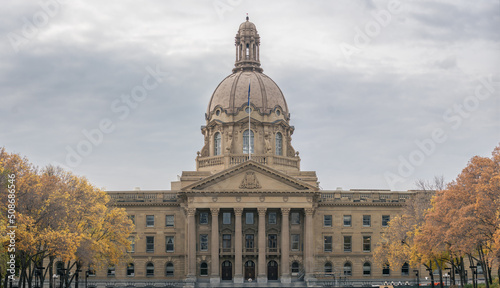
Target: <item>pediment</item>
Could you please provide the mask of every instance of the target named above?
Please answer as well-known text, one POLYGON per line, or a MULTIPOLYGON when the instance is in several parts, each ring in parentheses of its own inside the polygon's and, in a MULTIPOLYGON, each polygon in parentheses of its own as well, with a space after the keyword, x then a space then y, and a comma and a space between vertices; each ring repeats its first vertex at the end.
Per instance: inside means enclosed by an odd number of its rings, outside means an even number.
POLYGON ((181 189, 185 192, 195 191, 218 192, 271 192, 275 191, 282 192, 309 191, 317 191, 318 188, 288 175, 284 173, 250 160, 198 181, 181 189))

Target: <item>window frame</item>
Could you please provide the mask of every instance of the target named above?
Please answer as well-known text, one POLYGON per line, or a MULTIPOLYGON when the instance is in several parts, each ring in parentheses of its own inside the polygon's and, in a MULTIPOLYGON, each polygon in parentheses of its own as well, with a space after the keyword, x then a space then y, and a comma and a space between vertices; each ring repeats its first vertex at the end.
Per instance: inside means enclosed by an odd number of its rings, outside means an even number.
POLYGON ((199 242, 200 244, 199 249, 200 249, 199 251, 205 252, 209 250, 208 235, 209 234, 200 234, 199 242))
POLYGON ((175 227, 175 214, 170 214, 165 216, 165 227, 175 227), (170 217, 172 219, 169 221, 170 217), (170 226, 169 223, 170 222, 171 222, 170 226))
POLYGON ((269 212, 268 217, 268 223, 269 225, 273 225, 277 224, 277 213, 275 212, 269 212), (274 219, 273 220, 273 221, 270 220, 274 219))
POLYGON ((255 224, 254 217, 254 213, 252 212, 245 212, 245 224, 248 225, 253 225, 255 224))
POLYGON ((126 269, 126 276, 129 277, 134 277, 135 275, 135 267, 134 263, 128 263, 126 269), (130 272, 131 270, 131 274, 130 272))
POLYGON ((291 237, 290 242, 290 250, 293 251, 300 251, 300 234, 291 234, 290 237, 291 237))
POLYGON ((154 253, 155 237, 153 236, 146 236, 146 253, 154 253), (149 241, 150 240, 152 241, 149 241))
POLYGON ((352 235, 344 235, 343 238, 343 251, 347 253, 348 252, 352 252, 352 235), (346 245, 350 245, 348 247, 348 249, 346 249, 346 245), (349 239, 349 241, 347 244, 346 239, 349 239))
POLYGON ((352 227, 352 215, 343 215, 343 227, 352 227))
POLYGON ((345 262, 343 266, 343 275, 346 276, 352 276, 353 273, 352 268, 352 263, 348 262, 345 262), (347 267, 348 269, 345 268, 347 267))
POLYGON ((200 276, 208 276, 208 266, 207 262, 203 261, 202 263, 201 261, 199 268, 200 266, 200 276))
POLYGON ((146 215, 146 227, 154 227, 155 225, 155 218, 154 216, 156 215, 146 215))
POLYGON ((171 262, 167 262, 165 266, 165 277, 174 277, 175 273, 175 267, 173 263, 171 262), (169 276, 169 267, 171 267, 171 273, 169 276))
POLYGON ((275 154, 278 156, 283 156, 283 137, 281 133, 279 132, 277 132, 275 138, 275 154))
POLYGON ((231 225, 231 212, 223 212, 222 215, 223 213, 222 217, 223 215, 222 219, 223 218, 222 224, 225 225, 231 225))
POLYGON ((382 215, 382 221, 381 223, 382 227, 388 227, 389 225, 390 219, 390 215, 382 215))
POLYGON ((333 218, 332 215, 324 215, 323 223, 323 227, 332 227, 333 222, 333 218))
POLYGON ((208 212, 200 212, 199 215, 199 224, 202 225, 208 225, 209 223, 208 217, 209 218, 208 212))
POLYGON ((366 236, 363 236, 362 241, 363 247, 363 252, 371 252, 371 240, 372 236, 370 235, 366 236))
POLYGON ((323 252, 333 252, 333 236, 329 235, 324 235, 323 238, 323 252))
POLYGON ((155 275, 155 266, 153 262, 147 262, 146 265, 146 277, 154 277, 155 275), (151 268, 152 266, 152 269, 151 268), (152 271, 152 274, 151 272, 152 271))
POLYGON ((169 253, 175 252, 175 236, 168 235, 166 236, 165 237, 165 244, 166 252, 169 253), (168 243, 170 238, 171 240, 172 238, 172 243, 170 244, 168 243), (169 245, 171 245, 171 250, 169 250, 169 245))
POLYGON ((300 213, 298 212, 291 212, 290 215, 290 223, 293 225, 300 225, 300 213))
POLYGON ((222 139, 221 134, 220 132, 216 132, 214 135, 214 156, 222 155, 221 154, 221 147, 222 139))
POLYGON ((362 222, 362 226, 365 227, 371 227, 371 215, 363 215, 362 222))
POLYGON ((129 242, 130 240, 130 249, 126 252, 130 253, 134 253, 135 251, 135 238, 134 236, 130 236, 131 237, 128 237, 129 242))
POLYGON ((249 131, 247 128, 243 133, 243 138, 242 136, 243 142, 243 154, 253 154, 255 153, 254 147, 254 143, 255 139, 254 133, 251 129, 249 134, 248 130, 249 131), (248 144, 249 140, 248 137, 250 137, 250 153, 249 153, 248 144), (247 135, 250 134, 250 136, 247 135))
POLYGON ((363 276, 371 276, 371 264, 370 262, 367 262, 363 263, 363 276), (365 268, 368 267, 368 269, 365 268))

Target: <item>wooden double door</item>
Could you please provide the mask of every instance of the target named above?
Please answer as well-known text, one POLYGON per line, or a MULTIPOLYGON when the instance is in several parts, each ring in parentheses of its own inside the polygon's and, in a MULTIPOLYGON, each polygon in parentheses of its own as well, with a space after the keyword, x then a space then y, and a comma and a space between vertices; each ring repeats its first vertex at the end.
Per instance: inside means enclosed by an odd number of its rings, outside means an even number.
POLYGON ((245 280, 249 280, 250 279, 255 280, 255 262, 250 260, 245 262, 245 269, 244 278, 245 280))

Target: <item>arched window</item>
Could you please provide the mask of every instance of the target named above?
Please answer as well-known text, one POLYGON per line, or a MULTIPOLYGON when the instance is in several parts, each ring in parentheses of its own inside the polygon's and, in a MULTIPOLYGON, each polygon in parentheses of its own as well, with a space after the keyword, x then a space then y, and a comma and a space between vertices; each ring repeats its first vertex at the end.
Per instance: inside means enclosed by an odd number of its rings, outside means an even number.
POLYGON ((249 45, 247 42, 246 47, 246 59, 249 59, 250 54, 249 49, 249 45))
POLYGON ((56 271, 57 275, 63 275, 64 273, 64 263, 60 261, 59 260, 56 264, 56 271))
POLYGON ((408 263, 404 263, 402 266, 401 271, 401 275, 404 276, 408 276, 409 274, 409 265, 408 263))
POLYGON ((150 263, 147 263, 146 268, 146 276, 154 276, 154 264, 152 262, 148 262, 150 263))
POLYGON ((133 263, 129 263, 127 266, 126 273, 127 276, 134 276, 135 274, 135 268, 133 263))
POLYGON ((166 264, 166 270, 165 275, 168 277, 174 276, 174 267, 173 263, 170 262, 166 264))
POLYGON ((383 267, 382 272, 383 276, 389 276, 390 274, 390 267, 389 263, 386 263, 383 267))
POLYGON ((276 134, 276 155, 281 156, 283 155, 282 146, 283 138, 281 133, 279 132, 277 133, 276 134))
POLYGON ((364 276, 368 276, 371 275, 371 264, 369 262, 365 262, 363 265, 363 274, 364 276))
POLYGON ((478 261, 476 264, 477 268, 476 267, 477 271, 476 269, 477 272, 476 273, 480 275, 484 274, 481 264, 482 263, 478 261))
POLYGON ((292 274, 295 273, 299 273, 300 267, 299 263, 297 261, 293 261, 295 262, 292 262, 291 269, 292 274))
POLYGON ((218 131, 214 136, 214 155, 220 155, 221 153, 221 135, 218 131))
POLYGON ((343 270, 344 268, 343 273, 344 271, 344 276, 352 276, 352 267, 351 263, 347 262, 344 265, 343 270))
POLYGON ((331 263, 330 262, 326 262, 324 265, 324 273, 329 274, 331 274, 333 272, 333 268, 331 263))
POLYGON ((249 154, 249 141, 250 143, 250 154, 254 154, 254 135, 253 131, 250 131, 250 142, 249 139, 249 130, 245 130, 243 133, 243 154, 249 154))
POLYGON ((202 262, 200 265, 200 275, 203 276, 208 276, 208 264, 206 262, 202 262))

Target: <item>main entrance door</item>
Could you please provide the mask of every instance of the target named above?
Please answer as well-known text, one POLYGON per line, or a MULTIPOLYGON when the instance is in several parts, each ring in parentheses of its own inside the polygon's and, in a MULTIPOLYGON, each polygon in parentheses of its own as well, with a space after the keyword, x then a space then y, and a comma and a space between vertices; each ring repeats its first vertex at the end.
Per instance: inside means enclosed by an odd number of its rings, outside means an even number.
POLYGON ((245 263, 245 280, 249 280, 250 279, 255 280, 255 263, 252 261, 250 260, 245 263))
POLYGON ((227 260, 222 263, 222 280, 232 280, 232 264, 231 262, 227 260))
POLYGON ((268 280, 278 280, 278 264, 276 261, 272 260, 273 261, 268 262, 268 280))

